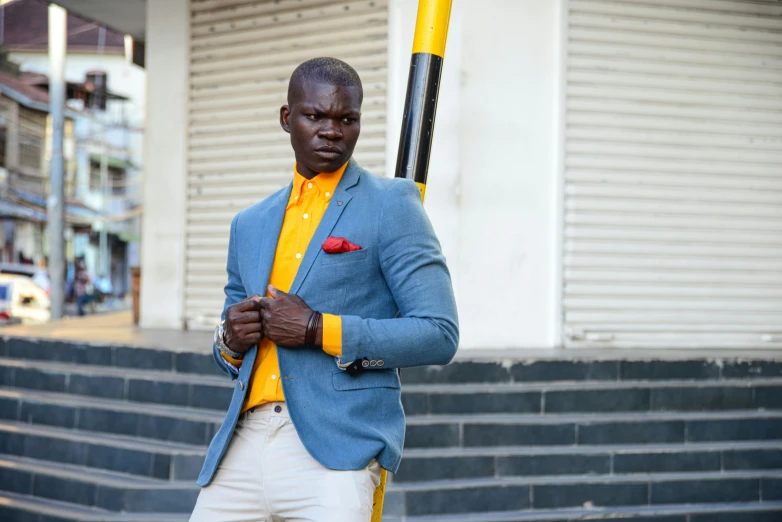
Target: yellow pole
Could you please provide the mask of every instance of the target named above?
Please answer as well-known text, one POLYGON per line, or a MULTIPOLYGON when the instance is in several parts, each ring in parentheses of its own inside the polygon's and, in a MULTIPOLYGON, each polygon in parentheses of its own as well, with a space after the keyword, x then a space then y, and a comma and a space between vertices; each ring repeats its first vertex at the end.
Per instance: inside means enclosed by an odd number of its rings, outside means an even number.
POLYGON ((436 110, 451 9, 451 0, 420 0, 419 4, 406 97, 395 176, 412 179, 417 183, 424 197, 435 122, 436 110))
MULTIPOLYGON (((422 202, 425 197, 426 185, 443 61, 449 24, 452 0, 419 0, 416 24, 400 142, 395 176, 414 180, 421 191, 422 202)), ((381 522, 388 471, 382 468, 379 484, 374 493, 372 522, 381 522)))

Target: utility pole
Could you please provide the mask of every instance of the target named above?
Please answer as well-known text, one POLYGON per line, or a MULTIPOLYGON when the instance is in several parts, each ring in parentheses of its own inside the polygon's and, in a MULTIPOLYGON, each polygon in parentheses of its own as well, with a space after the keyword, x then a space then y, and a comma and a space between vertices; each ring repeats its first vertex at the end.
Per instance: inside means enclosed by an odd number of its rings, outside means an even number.
MULTIPOLYGON (((108 217, 109 211, 108 148, 109 123, 107 99, 106 95, 107 87, 106 75, 100 76, 95 79, 100 79, 98 99, 96 101, 96 109, 101 130, 101 140, 100 181, 102 222, 99 237, 99 260, 96 275, 102 278, 109 275, 110 259, 108 247, 108 217)), ((100 27, 98 34, 98 47, 99 63, 104 67, 104 52, 106 36, 106 27, 100 27)))
POLYGON ((67 41, 67 15, 64 8, 50 3, 48 11, 48 34, 50 81, 49 85, 50 111, 52 122, 52 153, 50 165, 50 190, 47 204, 49 243, 49 260, 48 267, 51 286, 51 317, 54 321, 64 316, 65 288, 64 200, 64 159, 63 155, 64 121, 66 91, 64 70, 67 41))
MULTIPOLYGON (((421 192, 422 202, 425 198, 426 186, 443 62, 450 19, 452 0, 419 0, 411 60, 396 168, 395 177, 411 179, 417 184, 421 192)), ((387 470, 381 470, 380 482, 374 493, 372 522, 381 522, 387 476, 387 470)))
POLYGON ((440 84, 443 63, 451 10, 451 0, 419 0, 418 10, 404 111, 396 168, 395 177, 413 179, 418 185, 424 200, 440 84))

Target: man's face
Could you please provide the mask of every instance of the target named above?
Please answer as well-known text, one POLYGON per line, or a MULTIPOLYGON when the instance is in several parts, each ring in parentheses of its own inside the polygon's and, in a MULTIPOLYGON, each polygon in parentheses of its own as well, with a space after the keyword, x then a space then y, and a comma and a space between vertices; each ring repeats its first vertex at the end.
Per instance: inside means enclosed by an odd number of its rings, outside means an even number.
POLYGON ((307 81, 292 90, 288 105, 281 106, 280 119, 282 128, 290 134, 299 173, 308 178, 322 172, 333 172, 339 169, 352 155, 360 133, 361 92, 357 87, 338 86, 325 83, 307 81))

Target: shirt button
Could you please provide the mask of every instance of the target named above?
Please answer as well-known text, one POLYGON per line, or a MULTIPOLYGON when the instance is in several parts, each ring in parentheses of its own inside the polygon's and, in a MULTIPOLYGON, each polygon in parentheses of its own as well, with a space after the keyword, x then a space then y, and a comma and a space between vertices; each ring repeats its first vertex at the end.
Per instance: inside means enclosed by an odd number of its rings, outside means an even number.
POLYGON ((306 212, 303 216, 304 219, 308 219, 309 216, 306 212))
POLYGON ((271 375, 271 379, 274 380, 276 379, 276 375, 271 375))
POLYGON ((326 192, 325 195, 326 198, 330 197, 330 193, 328 192, 326 192))
POLYGON ((295 198, 293 199, 298 200, 299 198, 299 196, 295 196, 295 198))
POLYGON ((308 188, 312 188, 314 186, 312 185, 314 184, 310 183, 308 184, 308 188))
POLYGON ((300 259, 302 257, 301 253, 296 253, 295 257, 298 259, 300 259))

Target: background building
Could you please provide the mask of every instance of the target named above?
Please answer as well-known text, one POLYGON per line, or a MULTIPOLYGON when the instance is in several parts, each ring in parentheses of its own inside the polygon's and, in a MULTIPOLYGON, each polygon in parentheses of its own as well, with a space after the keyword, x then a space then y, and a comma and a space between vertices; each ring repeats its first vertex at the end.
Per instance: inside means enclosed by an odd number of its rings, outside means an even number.
MULTIPOLYGON (((113 293, 123 295, 130 292, 130 267, 139 265, 141 194, 140 188, 146 91, 144 70, 132 62, 132 47, 123 34, 109 29, 95 22, 68 15, 68 52, 65 75, 68 82, 68 103, 72 117, 65 129, 69 140, 66 150, 69 181, 66 192, 71 201, 70 214, 80 214, 77 227, 69 233, 67 259, 84 258, 90 272, 96 276, 106 275, 111 278, 113 293)), ((9 51, 8 59, 17 64, 27 84, 44 93, 48 105, 48 25, 47 3, 36 0, 17 0, 0 7, 2 11, 0 44, 9 51)), ((39 186, 29 188, 23 196, 28 203, 45 208, 45 198, 48 193, 48 154, 41 148, 39 186)), ((36 244, 44 244, 40 236, 36 244)))

